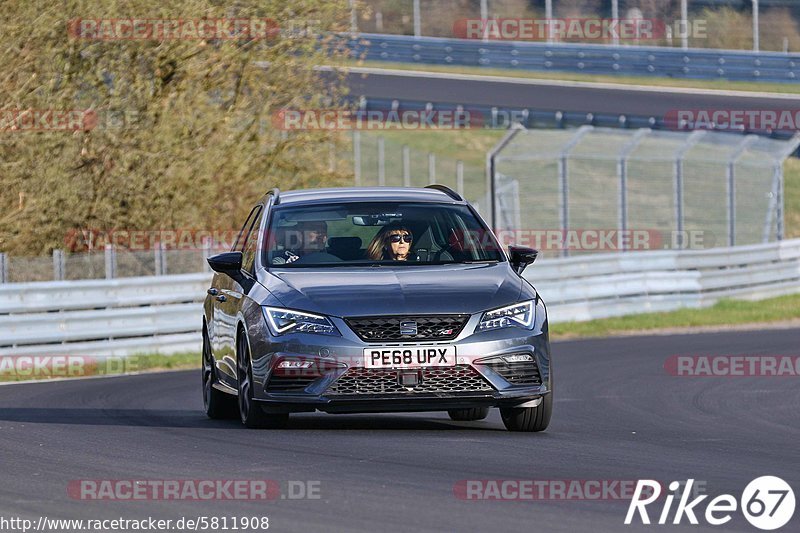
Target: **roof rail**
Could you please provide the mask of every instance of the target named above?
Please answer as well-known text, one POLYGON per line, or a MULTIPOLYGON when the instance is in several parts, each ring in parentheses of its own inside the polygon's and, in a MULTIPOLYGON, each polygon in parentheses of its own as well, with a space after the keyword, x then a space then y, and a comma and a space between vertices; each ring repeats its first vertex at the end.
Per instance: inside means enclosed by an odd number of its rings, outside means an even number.
POLYGON ((452 198, 457 201, 464 201, 464 199, 456 192, 450 188, 444 185, 440 184, 431 184, 424 187, 427 188, 437 190, 446 194, 452 198))
POLYGON ((279 188, 276 187, 267 193, 267 195, 273 195, 274 197, 273 205, 278 205, 280 202, 280 192, 279 188))

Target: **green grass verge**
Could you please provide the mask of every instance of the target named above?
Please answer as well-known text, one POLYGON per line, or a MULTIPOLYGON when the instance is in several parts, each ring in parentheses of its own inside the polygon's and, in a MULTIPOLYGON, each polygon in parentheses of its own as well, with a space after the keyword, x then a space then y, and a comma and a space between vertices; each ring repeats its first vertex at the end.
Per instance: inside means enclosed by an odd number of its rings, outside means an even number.
POLYGON ((135 367, 131 371, 175 370, 182 369, 195 368, 199 370, 201 365, 201 354, 198 352, 185 352, 171 355, 149 354, 134 355, 135 367))
POLYGON ((661 87, 694 88, 716 90, 733 90, 751 92, 762 92, 795 94, 800 93, 800 84, 734 81, 722 80, 697 80, 691 79, 604 75, 577 74, 566 72, 550 72, 526 71, 511 69, 440 65, 430 65, 373 61, 356 62, 352 61, 343 63, 344 66, 360 66, 389 69, 405 70, 493 76, 501 76, 547 80, 625 84, 661 87))
POLYGON ((785 235, 786 238, 800 238, 800 158, 789 158, 784 165, 784 175, 785 235))
POLYGON ((711 307, 699 309, 682 309, 670 312, 652 313, 580 322, 552 324, 550 328, 552 338, 557 339, 588 337, 604 337, 619 334, 640 333, 662 329, 723 326, 770 323, 800 319, 800 293, 757 301, 723 300, 711 307))
MULTIPOLYGON (((23 357, 0 358, 0 382, 42 380, 57 378, 73 378, 89 376, 116 375, 138 372, 151 372, 168 370, 195 369, 199 371, 201 358, 199 352, 186 352, 171 355, 155 354, 137 354, 126 357, 86 357, 68 356, 66 367, 63 359, 58 363, 47 364, 47 369, 30 370, 26 363, 22 363, 23 357)), ((42 356, 36 356, 40 363, 43 361, 42 356)))

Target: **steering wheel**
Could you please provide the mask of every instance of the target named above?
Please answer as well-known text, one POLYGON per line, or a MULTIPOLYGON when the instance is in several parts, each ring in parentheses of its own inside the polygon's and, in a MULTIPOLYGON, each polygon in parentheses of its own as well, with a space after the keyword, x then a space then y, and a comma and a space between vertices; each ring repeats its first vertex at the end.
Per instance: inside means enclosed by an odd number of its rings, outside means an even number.
POLYGON ((301 257, 294 262, 296 264, 317 264, 335 262, 343 262, 343 260, 337 256, 326 252, 314 252, 307 255, 301 257))

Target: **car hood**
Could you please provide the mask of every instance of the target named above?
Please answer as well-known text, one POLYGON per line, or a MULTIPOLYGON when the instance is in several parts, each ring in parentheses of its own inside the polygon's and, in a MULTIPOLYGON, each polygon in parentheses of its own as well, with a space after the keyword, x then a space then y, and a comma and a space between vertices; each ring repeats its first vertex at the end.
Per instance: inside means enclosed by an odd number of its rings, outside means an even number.
POLYGON ((285 307, 341 317, 354 316, 399 314, 474 313, 518 302, 523 281, 513 271, 507 262, 493 264, 467 264, 393 267, 352 267, 273 269, 266 273, 265 286, 285 307))

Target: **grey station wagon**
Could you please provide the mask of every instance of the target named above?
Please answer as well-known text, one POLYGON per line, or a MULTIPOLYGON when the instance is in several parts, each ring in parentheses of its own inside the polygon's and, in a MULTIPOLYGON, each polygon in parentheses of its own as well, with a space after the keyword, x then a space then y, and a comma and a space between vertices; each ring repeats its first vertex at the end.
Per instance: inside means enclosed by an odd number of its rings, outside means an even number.
POLYGON ((254 206, 231 251, 207 259, 215 274, 204 305, 202 382, 205 411, 210 418, 239 417, 247 428, 285 427, 291 412, 363 413, 380 412, 447 411, 454 421, 482 420, 496 406, 509 431, 542 431, 551 419, 553 383, 546 309, 535 288, 520 274, 537 257, 534 249, 510 246, 507 254, 475 209, 454 191, 438 184, 423 188, 351 188, 269 192, 254 206))

